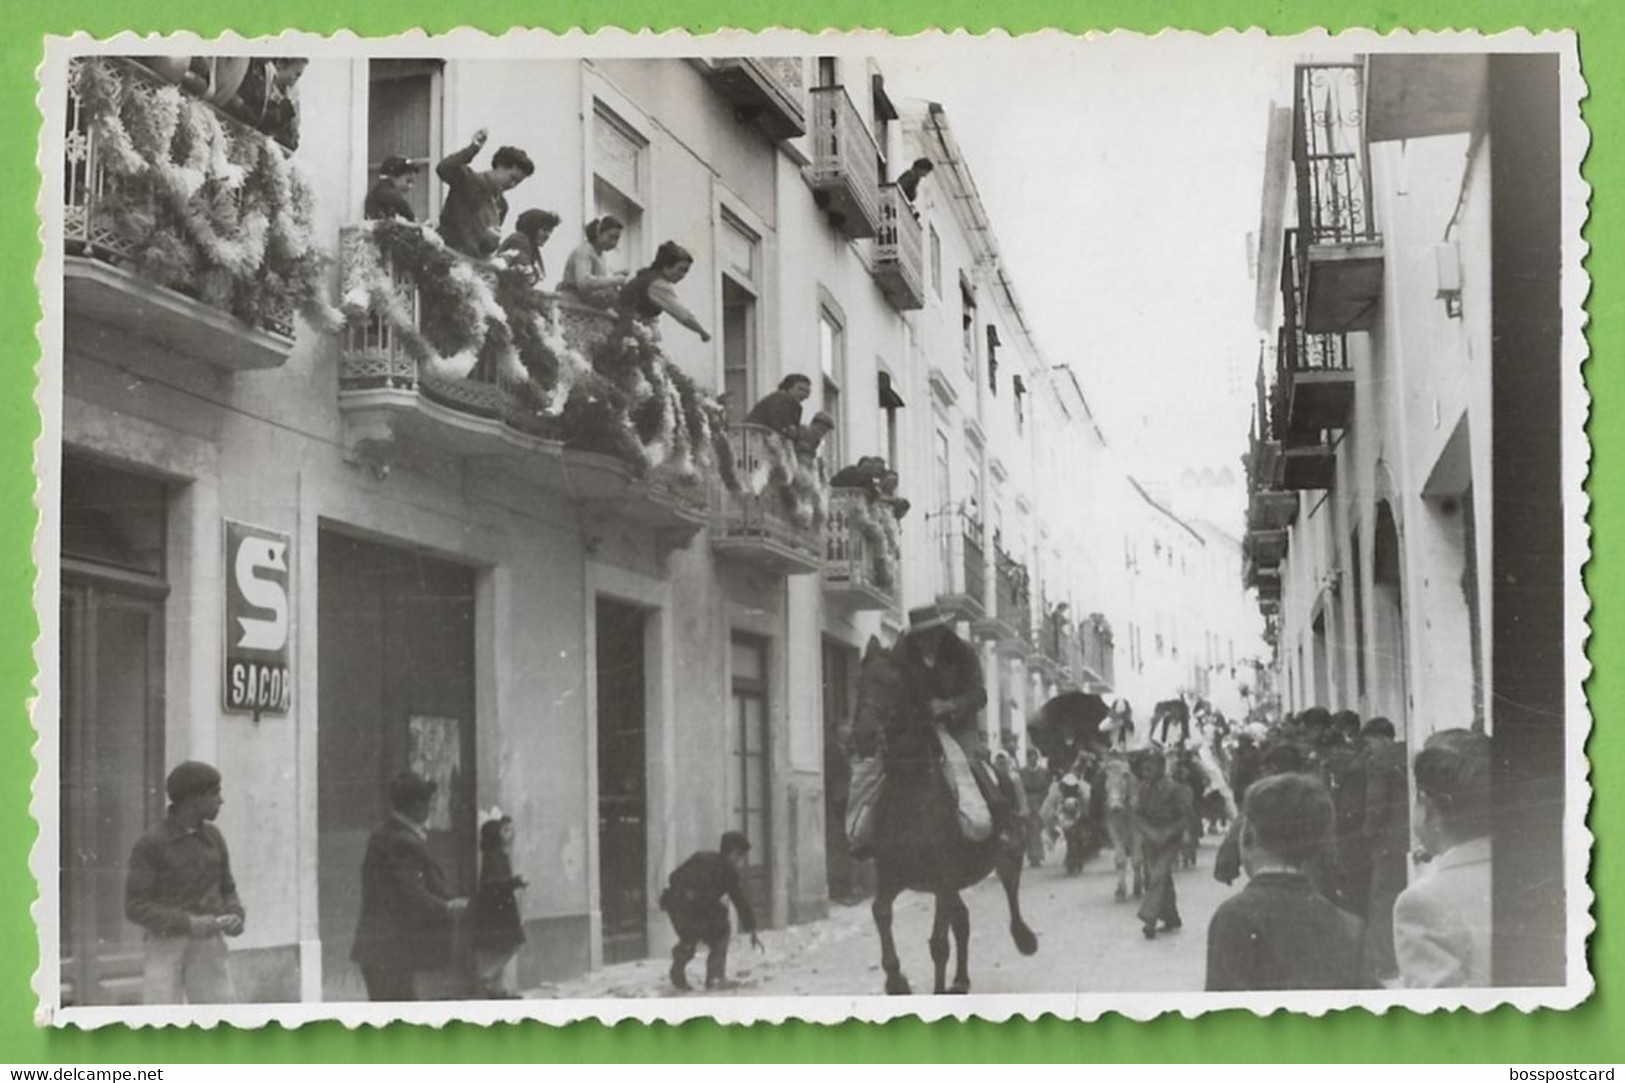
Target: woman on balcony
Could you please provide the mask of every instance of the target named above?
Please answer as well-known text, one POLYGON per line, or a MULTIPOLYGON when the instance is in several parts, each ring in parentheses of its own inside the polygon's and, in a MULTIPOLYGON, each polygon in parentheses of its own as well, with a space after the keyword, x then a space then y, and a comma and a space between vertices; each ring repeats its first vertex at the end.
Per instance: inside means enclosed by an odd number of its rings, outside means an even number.
POLYGON ((624 224, 613 215, 606 215, 587 224, 585 228, 586 239, 569 255, 558 289, 596 308, 613 307, 621 289, 626 285, 627 276, 621 272, 610 272, 604 255, 618 247, 624 231, 624 224))
POLYGON ((671 240, 661 244, 651 265, 641 270, 627 282, 620 292, 618 306, 624 316, 645 323, 652 329, 657 329, 660 315, 664 312, 698 336, 703 344, 710 341, 710 334, 699 321, 682 303, 676 294, 675 285, 686 277, 693 265, 693 256, 685 249, 671 240))
POLYGON ((516 220, 516 231, 508 235, 499 246, 498 252, 506 257, 512 266, 527 271, 533 284, 539 287, 545 278, 545 265, 540 252, 561 220, 559 216, 551 211, 533 208, 522 212, 516 220))

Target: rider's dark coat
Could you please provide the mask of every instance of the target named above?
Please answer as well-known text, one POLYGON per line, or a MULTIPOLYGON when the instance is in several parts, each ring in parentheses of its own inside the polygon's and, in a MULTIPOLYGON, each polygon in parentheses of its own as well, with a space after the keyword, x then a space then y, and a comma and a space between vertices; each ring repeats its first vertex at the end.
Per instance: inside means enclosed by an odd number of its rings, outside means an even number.
POLYGON ((988 698, 981 663, 975 648, 953 633, 945 633, 934 666, 927 666, 918 643, 919 633, 905 633, 898 641, 894 655, 908 684, 908 701, 917 704, 924 710, 932 699, 950 700, 954 705, 953 713, 946 723, 950 732, 963 743, 966 735, 974 731, 977 713, 986 705, 988 698))

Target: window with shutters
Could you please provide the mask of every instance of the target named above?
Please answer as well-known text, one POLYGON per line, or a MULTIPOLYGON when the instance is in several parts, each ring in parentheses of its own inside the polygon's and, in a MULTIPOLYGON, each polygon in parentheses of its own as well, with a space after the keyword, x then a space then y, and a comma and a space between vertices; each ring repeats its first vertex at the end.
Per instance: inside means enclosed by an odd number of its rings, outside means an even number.
POLYGON ((592 123, 592 154, 594 218, 612 214, 626 225, 622 243, 604 256, 610 269, 631 273, 638 269, 650 256, 646 235, 645 220, 649 199, 649 142, 639 131, 603 102, 595 99, 592 123))
POLYGON ((375 59, 369 62, 367 189, 377 180, 383 160, 394 155, 404 158, 412 167, 412 184, 406 194, 418 221, 432 221, 438 216, 443 189, 433 171, 444 153, 442 133, 443 62, 437 60, 375 59))

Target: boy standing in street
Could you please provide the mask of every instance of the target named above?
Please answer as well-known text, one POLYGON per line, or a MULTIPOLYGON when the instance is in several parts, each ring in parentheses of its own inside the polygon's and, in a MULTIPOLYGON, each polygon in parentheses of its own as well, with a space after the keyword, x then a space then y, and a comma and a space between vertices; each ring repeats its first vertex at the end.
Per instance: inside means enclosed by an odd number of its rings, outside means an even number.
POLYGON ((221 1004, 234 1002, 224 937, 241 935, 245 926, 245 911, 238 897, 223 836, 213 824, 223 803, 220 772, 209 764, 187 760, 171 770, 165 788, 170 802, 167 818, 139 838, 130 855, 125 894, 125 917, 145 930, 144 1002, 148 1004, 221 1004))
POLYGON ((1168 778, 1165 756, 1160 750, 1152 750, 1143 761, 1142 781, 1134 801, 1134 814, 1146 871, 1147 888, 1138 912, 1143 934, 1148 939, 1155 938, 1159 925, 1169 931, 1181 928, 1173 876, 1175 863, 1192 811, 1190 789, 1168 778))
POLYGON ((1304 869, 1321 853, 1333 829, 1334 808, 1324 785, 1310 774, 1284 774, 1260 780, 1247 791, 1242 846, 1251 877, 1246 889, 1222 903, 1209 924, 1206 987, 1208 991, 1370 988, 1374 984, 1363 961, 1362 923, 1316 891, 1304 869))
POLYGON ((748 934, 753 948, 763 950, 755 929, 755 919, 739 878, 751 845, 740 832, 730 831, 723 834, 719 851, 697 852, 674 871, 659 903, 669 916, 678 939, 672 953, 671 981, 678 990, 690 990, 685 970, 701 942, 707 945, 706 989, 726 986, 726 959, 731 930, 725 900, 731 900, 739 916, 741 931, 748 934))

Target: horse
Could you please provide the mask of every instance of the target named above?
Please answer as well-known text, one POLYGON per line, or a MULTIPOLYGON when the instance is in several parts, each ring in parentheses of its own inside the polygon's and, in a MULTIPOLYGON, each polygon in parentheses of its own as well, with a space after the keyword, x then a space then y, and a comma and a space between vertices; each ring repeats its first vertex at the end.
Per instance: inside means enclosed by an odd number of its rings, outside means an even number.
POLYGON ((912 702, 904 671, 889 651, 872 638, 861 663, 854 729, 860 747, 879 741, 886 775, 874 810, 871 850, 877 875, 872 912, 879 939, 887 995, 906 995, 912 991, 902 971, 892 931, 894 900, 907 889, 935 896, 933 928, 928 943, 933 964, 935 993, 969 993, 968 949, 971 913, 959 894, 995 870, 1006 894, 1012 939, 1023 956, 1037 952, 1037 937, 1020 915, 1019 888, 1025 852, 1023 827, 1014 800, 1006 801, 987 840, 969 840, 961 830, 956 799, 943 772, 940 740, 923 713, 923 704, 912 702), (951 932, 956 960, 953 981, 947 980, 951 932))
POLYGON ((1128 870, 1133 867, 1133 897, 1140 898, 1145 890, 1145 874, 1133 809, 1138 783, 1130 756, 1120 752, 1112 752, 1106 758, 1104 767, 1105 809, 1106 828, 1113 848, 1118 881, 1115 892, 1116 901, 1124 901, 1129 895, 1128 870))

